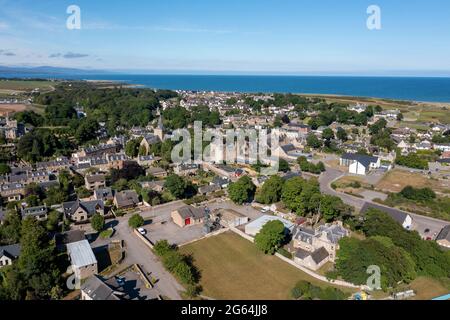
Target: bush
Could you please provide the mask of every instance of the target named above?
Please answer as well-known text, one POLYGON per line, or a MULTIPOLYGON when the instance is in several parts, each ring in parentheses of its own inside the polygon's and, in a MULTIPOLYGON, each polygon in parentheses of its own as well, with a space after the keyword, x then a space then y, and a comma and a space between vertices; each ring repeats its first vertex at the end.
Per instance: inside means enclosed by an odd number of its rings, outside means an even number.
POLYGON ((277 252, 278 253, 285 257, 289 259, 292 259, 292 254, 290 252, 283 248, 279 248, 277 252))
POLYGON ((163 240, 156 242, 153 249, 158 256, 163 256, 169 252, 173 249, 173 246, 170 245, 167 240, 163 240))
POLYGON ((142 216, 138 214, 134 214, 129 220, 129 226, 136 229, 144 225, 144 220, 142 216))
POLYGON ((299 281, 291 291, 291 296, 296 300, 301 298, 307 300, 319 299, 322 300, 342 300, 346 299, 347 295, 340 290, 332 287, 328 287, 324 289, 317 286, 315 286, 310 283, 306 281, 302 280, 303 281, 299 281))
POLYGON ((92 218, 91 221, 91 225, 94 230, 98 232, 102 231, 104 229, 105 221, 104 217, 103 216, 99 214, 95 214, 92 218))

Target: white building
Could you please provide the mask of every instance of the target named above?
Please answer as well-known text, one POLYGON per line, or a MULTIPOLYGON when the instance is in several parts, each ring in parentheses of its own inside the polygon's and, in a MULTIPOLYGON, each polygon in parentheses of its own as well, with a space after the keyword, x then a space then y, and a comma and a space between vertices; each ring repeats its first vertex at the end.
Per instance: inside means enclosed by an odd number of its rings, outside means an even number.
POLYGON ((252 236, 256 236, 261 230, 266 223, 277 220, 281 222, 282 222, 286 229, 290 232, 292 232, 294 228, 294 224, 291 222, 285 219, 279 217, 273 216, 265 215, 253 221, 245 226, 245 233, 252 236))
POLYGON ((343 166, 349 167, 349 173, 353 174, 362 175, 366 175, 369 171, 373 169, 377 169, 381 167, 381 162, 380 158, 372 156, 357 154, 345 153, 347 154, 342 155, 340 159, 340 165, 343 166))

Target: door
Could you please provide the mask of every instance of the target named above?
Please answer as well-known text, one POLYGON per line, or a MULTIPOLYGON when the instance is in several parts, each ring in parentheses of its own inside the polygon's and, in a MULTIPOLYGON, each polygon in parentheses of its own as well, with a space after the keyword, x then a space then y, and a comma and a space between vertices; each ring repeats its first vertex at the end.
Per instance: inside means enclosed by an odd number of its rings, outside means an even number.
POLYGON ((185 220, 185 224, 186 226, 191 224, 191 219, 190 218, 186 218, 185 220))

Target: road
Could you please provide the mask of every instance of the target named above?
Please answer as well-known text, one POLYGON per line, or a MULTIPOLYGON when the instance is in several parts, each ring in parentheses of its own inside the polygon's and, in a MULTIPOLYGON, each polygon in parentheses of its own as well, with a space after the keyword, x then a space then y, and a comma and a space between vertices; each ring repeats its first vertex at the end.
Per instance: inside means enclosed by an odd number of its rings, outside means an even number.
POLYGON ((319 180, 321 192, 327 194, 340 197, 346 204, 353 206, 358 209, 360 209, 367 203, 368 203, 381 209, 384 207, 396 211, 408 214, 414 219, 414 229, 419 232, 420 235, 424 237, 431 237, 434 239, 443 227, 450 224, 450 222, 429 217, 415 214, 392 208, 360 198, 338 192, 331 188, 331 183, 345 175, 340 171, 333 168, 327 167, 327 171, 320 176, 319 180), (430 230, 428 233, 425 232, 426 228, 430 230))
MULTIPOLYGON (((160 261, 152 252, 141 240, 137 238, 133 231, 128 225, 128 221, 129 217, 121 217, 116 219, 115 232, 113 239, 120 239, 125 241, 126 252, 123 264, 127 265, 138 264, 143 267, 145 271, 150 273, 150 275, 158 280, 155 287, 162 295, 174 300, 181 300, 180 291, 185 290, 168 271, 167 272, 160 261)), ((183 202, 173 202, 168 204, 156 207, 143 212, 140 214, 146 219, 153 218, 159 216, 169 216, 172 211, 183 206, 183 202)))

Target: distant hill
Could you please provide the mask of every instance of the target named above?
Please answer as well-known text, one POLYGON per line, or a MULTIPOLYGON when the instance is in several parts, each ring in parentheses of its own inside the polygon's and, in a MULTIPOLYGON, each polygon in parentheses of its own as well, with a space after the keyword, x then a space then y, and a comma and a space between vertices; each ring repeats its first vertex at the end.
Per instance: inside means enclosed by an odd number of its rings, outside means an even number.
POLYGON ((105 74, 109 72, 103 70, 81 69, 72 68, 54 67, 50 66, 28 67, 18 67, 0 66, 0 77, 2 73, 15 73, 34 74, 32 73, 39 74, 60 74, 62 75, 67 74, 74 75, 97 74, 105 74))

